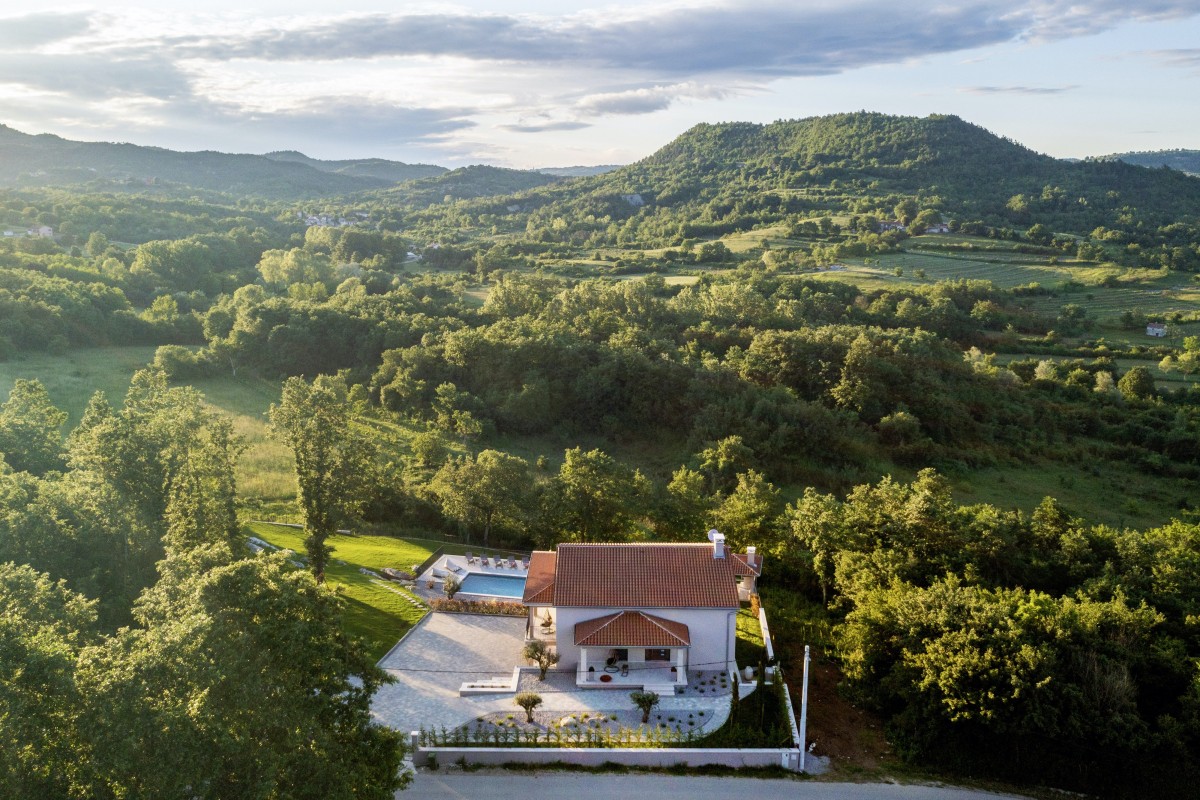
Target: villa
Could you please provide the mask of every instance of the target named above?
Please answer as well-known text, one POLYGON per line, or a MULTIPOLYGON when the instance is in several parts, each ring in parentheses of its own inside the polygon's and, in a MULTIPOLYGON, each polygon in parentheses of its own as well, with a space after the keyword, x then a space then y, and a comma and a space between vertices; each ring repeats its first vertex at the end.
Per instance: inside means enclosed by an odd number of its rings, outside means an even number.
POLYGON ((709 531, 710 544, 560 544, 556 551, 535 551, 530 561, 522 601, 528 609, 526 639, 552 643, 560 656, 559 669, 575 669, 577 686, 584 688, 642 688, 647 691, 672 693, 688 684, 688 671, 727 671, 735 668, 736 619, 741 600, 748 599, 761 572, 762 559, 751 546, 745 554, 730 551, 720 533, 709 531))

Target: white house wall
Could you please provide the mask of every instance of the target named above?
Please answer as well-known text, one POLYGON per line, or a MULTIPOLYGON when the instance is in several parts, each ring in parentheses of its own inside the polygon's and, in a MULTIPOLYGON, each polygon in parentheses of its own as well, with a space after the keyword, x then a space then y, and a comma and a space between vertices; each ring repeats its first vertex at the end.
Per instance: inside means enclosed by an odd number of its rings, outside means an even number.
MULTIPOLYGON (((574 644, 574 628, 577 623, 624 611, 635 610, 688 625, 691 645, 688 655, 688 669, 692 671, 724 669, 726 663, 733 661, 736 636, 736 609, 622 608, 579 608, 557 607, 556 612, 557 649, 560 656, 559 669, 574 668, 579 664, 580 648, 574 644)), ((644 648, 629 648, 629 662, 644 662, 644 648)), ((599 648, 591 647, 593 656, 599 648)))

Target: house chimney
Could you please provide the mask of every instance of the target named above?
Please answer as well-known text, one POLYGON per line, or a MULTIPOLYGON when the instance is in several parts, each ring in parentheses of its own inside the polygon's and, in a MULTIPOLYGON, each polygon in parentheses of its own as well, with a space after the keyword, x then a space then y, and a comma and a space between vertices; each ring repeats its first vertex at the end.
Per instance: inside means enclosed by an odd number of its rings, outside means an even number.
POLYGON ((756 546, 747 546, 746 551, 747 561, 749 565, 753 567, 755 563, 756 557, 756 546))
POLYGON ((710 534, 710 537, 713 543, 713 559, 723 559, 725 556, 725 538, 723 534, 717 533, 715 531, 710 534))

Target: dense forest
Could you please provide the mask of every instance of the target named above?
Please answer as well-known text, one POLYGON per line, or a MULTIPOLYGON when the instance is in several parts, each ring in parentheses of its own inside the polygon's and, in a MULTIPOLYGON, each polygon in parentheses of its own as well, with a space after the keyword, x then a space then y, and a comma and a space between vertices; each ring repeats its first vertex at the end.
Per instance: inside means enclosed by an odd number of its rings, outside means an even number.
POLYGON ((338 600, 282 556, 247 559, 236 516, 233 466, 241 446, 228 421, 206 408, 195 390, 168 387, 163 373, 139 372, 119 409, 98 393, 65 445, 58 431, 64 420, 37 382, 19 382, 0 412, 0 607, 4 611, 0 631, 0 754, 4 797, 389 797, 401 784, 399 734, 369 723, 369 698, 385 676, 341 630, 338 600))
MULTIPOLYGON (((1200 652, 1194 579, 1200 544, 1194 485, 1200 474, 1200 387, 1200 307, 1188 293, 1200 268, 1200 179, 1113 162, 1071 164, 1044 157, 953 117, 917 119, 857 114, 776 123, 698 126, 641 163, 574 180, 478 166, 323 200, 8 189, 0 192, 0 224, 19 233, 0 241, 0 362, 49 357, 103 345, 158 347, 119 408, 97 395, 70 432, 40 382, 18 380, 0 414, 0 598, 6 609, 0 660, 42 667, 12 673, 0 720, 31 714, 29 726, 1 725, 6 774, 26 776, 15 796, 155 796, 185 785, 200 796, 257 796, 245 781, 291 796, 366 796, 391 790, 399 745, 367 723, 369 696, 381 678, 337 624, 339 600, 280 559, 245 558, 238 514, 270 503, 234 490, 242 441, 191 385, 268 381, 280 405, 258 410, 277 434, 336 409, 361 482, 340 492, 347 503, 321 525, 355 522, 522 548, 572 541, 691 541, 710 526, 769 555, 771 588, 820 609, 848 696, 881 716, 900 755, 924 766, 1120 796, 1185 794, 1200 767, 1200 652), (1012 481, 1047 464, 1067 478, 1034 487, 1040 497, 1087 482, 1095 506, 963 500, 962 487, 993 473, 1012 481), (1069 277, 1043 282, 924 275, 941 263, 1069 277), (284 686, 264 684, 256 664, 296 663, 284 686), (260 745, 238 749, 215 722, 228 716, 260 745), (105 734, 123 723, 158 735, 137 743, 105 734), (246 646, 246 614, 278 620, 246 646), (179 766, 179 784, 148 769, 159 757, 179 766), (52 747, 36 737, 52 724, 71 733, 52 747), (373 770, 324 769, 329 755, 373 770), (1147 321, 1161 323, 1164 338, 1144 341, 1147 321), (1156 486, 1154 506, 1132 484, 1156 486), (22 234, 49 225, 54 237, 22 234), (1099 309, 1110 291, 1118 311, 1099 309)), ((311 520, 321 487, 301 482, 297 499, 273 510, 311 520)), ((356 176, 360 167, 281 153, 272 157, 329 174, 356 176)), ((310 561, 329 556, 314 540, 310 561)))

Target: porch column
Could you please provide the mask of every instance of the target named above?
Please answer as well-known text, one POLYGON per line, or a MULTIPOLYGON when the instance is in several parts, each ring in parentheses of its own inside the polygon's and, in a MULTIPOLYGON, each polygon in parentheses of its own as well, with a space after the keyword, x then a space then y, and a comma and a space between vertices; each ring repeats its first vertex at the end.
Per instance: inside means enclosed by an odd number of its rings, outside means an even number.
POLYGON ((588 677, 587 648, 580 648, 580 658, 578 671, 585 681, 588 677))
POLYGON ((687 650, 684 648, 675 648, 676 682, 682 684, 687 684, 686 668, 685 663, 687 650))

